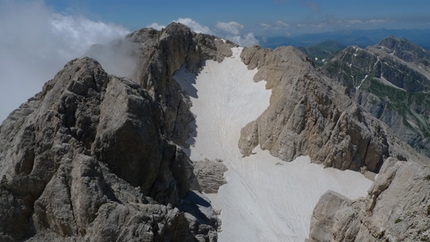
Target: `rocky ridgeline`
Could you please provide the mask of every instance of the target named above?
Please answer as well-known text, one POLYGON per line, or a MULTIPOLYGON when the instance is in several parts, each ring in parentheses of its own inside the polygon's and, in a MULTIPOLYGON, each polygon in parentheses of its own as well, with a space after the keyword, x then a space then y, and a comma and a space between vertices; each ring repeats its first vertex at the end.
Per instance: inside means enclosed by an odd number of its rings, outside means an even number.
POLYGON ((173 74, 184 65, 193 73, 198 73, 205 60, 214 60, 220 62, 223 58, 232 54, 231 48, 237 46, 231 42, 222 40, 213 36, 192 33, 189 28, 177 23, 172 23, 163 31, 157 31, 153 29, 142 29, 128 35, 127 38, 134 44, 136 51, 134 54, 138 60, 139 66, 135 74, 135 78, 140 85, 147 90, 149 94, 155 101, 161 105, 163 115, 161 118, 162 128, 167 138, 182 146, 187 147, 186 141, 192 128, 188 125, 195 118, 189 110, 191 103, 188 96, 183 92, 179 85, 173 78, 173 74))
POLYGON ((385 162, 380 172, 368 193, 367 197, 353 201, 339 194, 330 191, 324 194, 316 206, 313 213, 309 241, 370 241, 430 241, 430 169, 415 162, 402 162, 390 157, 385 162))
POLYGON ((231 53, 231 44, 211 36, 192 33, 188 27, 173 23, 162 31, 143 29, 131 34, 127 38, 137 47, 132 54, 139 60, 135 74, 137 82, 107 74, 96 60, 88 58, 77 59, 70 62, 51 80, 44 85, 43 90, 8 116, 0 128, 0 237, 0 241, 18 241, 27 239, 37 241, 216 241, 219 222, 208 201, 198 193, 201 182, 203 188, 208 187, 204 178, 195 176, 192 163, 179 147, 187 137, 189 128, 188 121, 193 119, 189 109, 189 102, 172 78, 173 73, 186 63, 191 71, 198 71, 205 59, 220 60, 231 53))
POLYGON ((258 144, 263 149, 269 150, 271 154, 286 161, 290 161, 301 155, 309 155, 314 162, 341 169, 359 170, 364 167, 373 172, 378 172, 385 159, 390 156, 408 158, 412 155, 404 150, 409 148, 397 148, 404 145, 391 135, 388 127, 365 111, 362 107, 348 97, 345 93, 345 88, 335 83, 316 69, 303 53, 292 47, 281 47, 273 50, 254 47, 243 50, 241 57, 250 69, 259 68, 254 81, 267 80, 266 88, 273 89, 269 107, 258 119, 252 122, 242 129, 239 147, 244 155, 249 155, 258 144))
POLYGON ((328 63, 323 68, 326 74, 346 87, 348 95, 375 117, 387 124, 396 135, 420 152, 430 157, 430 109, 430 97, 428 93, 430 89, 430 53, 426 50, 413 44, 406 40, 401 40, 394 37, 387 37, 378 44, 364 49, 354 46, 349 47, 339 53, 328 63))
POLYGON ((315 69, 309 59, 296 49, 289 47, 282 47, 272 50, 254 47, 243 50, 241 57, 250 69, 259 68, 254 81, 267 80, 266 88, 272 89, 270 106, 259 118, 242 129, 239 147, 244 155, 249 155, 258 144, 263 149, 269 150, 271 154, 287 161, 301 155, 310 155, 313 162, 340 169, 367 170, 379 173, 366 198, 352 201, 329 190, 320 200, 313 211, 309 241, 429 241, 430 182, 429 169, 430 160, 399 140, 388 126, 374 117, 347 95, 349 90, 328 78, 321 72, 315 69))
MULTIPOLYGON (((50 81, 46 83, 42 91, 9 115, 0 128, 0 241, 216 241, 219 221, 206 198, 200 192, 214 192, 226 181, 221 177, 226 170, 221 161, 204 160, 194 164, 182 150, 191 130, 190 123, 194 118, 190 110, 190 99, 171 76, 184 65, 196 74, 208 59, 219 61, 232 54, 230 48, 236 45, 212 36, 194 33, 184 25, 173 23, 161 31, 143 29, 126 36, 133 46, 129 54, 138 62, 131 79, 108 75, 96 60, 88 58, 77 59, 70 62, 50 81)), ((267 80, 266 87, 272 89, 270 106, 260 117, 243 128, 238 145, 244 155, 250 155, 257 145, 279 158, 289 161, 300 155, 309 155, 314 162, 341 169, 366 169, 380 173, 367 198, 352 202, 334 193, 327 193, 315 208, 310 240, 345 240, 349 238, 426 238, 425 229, 429 223, 428 160, 397 139, 389 128, 348 97, 348 89, 324 75, 299 51, 291 47, 283 47, 272 50, 253 47, 243 49, 241 58, 250 69, 259 68, 254 81, 267 80)))

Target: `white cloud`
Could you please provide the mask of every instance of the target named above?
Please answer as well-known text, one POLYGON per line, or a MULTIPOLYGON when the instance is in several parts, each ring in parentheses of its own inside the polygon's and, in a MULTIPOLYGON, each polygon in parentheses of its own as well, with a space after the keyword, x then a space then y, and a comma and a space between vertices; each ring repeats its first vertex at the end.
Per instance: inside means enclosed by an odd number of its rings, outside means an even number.
POLYGON ((244 26, 239 23, 235 22, 218 22, 215 26, 216 30, 215 33, 219 36, 223 38, 227 39, 241 46, 248 46, 257 45, 260 43, 259 42, 255 37, 253 33, 249 33, 243 34, 242 31, 244 27, 244 26))
POLYGON ((230 34, 236 35, 240 34, 241 30, 243 29, 243 25, 240 24, 236 22, 228 22, 230 23, 223 22, 219 22, 214 26, 218 29, 222 31, 226 32, 230 34))
POLYGON ((363 24, 363 21, 358 19, 353 19, 351 20, 346 20, 346 23, 351 24, 363 24))
POLYGON ((71 59, 81 57, 92 44, 99 43, 106 43, 114 39, 124 37, 129 31, 123 27, 117 25, 91 21, 82 17, 66 16, 53 12, 41 1, 0 1, 0 47, 0 123, 13 110, 42 89, 43 84, 54 76, 71 59))
POLYGON ((175 22, 183 24, 187 26, 193 31, 197 33, 212 34, 212 32, 209 27, 203 26, 195 21, 189 18, 180 18, 177 20, 172 22, 175 22))
POLYGON ((259 42, 255 37, 253 33, 247 33, 249 34, 241 35, 231 36, 227 36, 225 37, 235 43, 239 44, 241 46, 249 46, 258 45, 259 43, 259 42))
POLYGON ((262 23, 259 25, 265 29, 270 29, 271 27, 271 25, 264 23, 262 23))
POLYGON ((160 30, 166 27, 165 25, 161 25, 157 23, 152 23, 152 24, 145 26, 148 28, 152 28, 158 30, 160 30))
MULTIPOLYGON (((206 26, 201 25, 201 24, 189 18, 180 18, 171 22, 181 23, 189 27, 193 31, 197 33, 201 33, 215 35, 221 38, 227 39, 239 45, 243 46, 247 46, 258 45, 259 43, 255 37, 253 33, 249 33, 243 34, 242 31, 244 26, 239 23, 235 22, 219 22, 215 25, 215 29, 213 30, 206 26)), ((151 27, 155 29, 160 29, 166 27, 158 23, 152 23, 146 27, 151 27)))
POLYGON ((279 27, 288 28, 289 26, 290 25, 280 20, 276 21, 275 24, 279 27))
POLYGON ((391 20, 389 19, 370 19, 372 20, 368 20, 367 23, 374 24, 378 24, 382 23, 391 22, 391 20))
POLYGON ((67 58, 72 58, 76 57, 76 54, 82 54, 92 45, 96 43, 106 43, 115 38, 123 38, 129 31, 122 27, 111 24, 106 24, 102 22, 95 22, 81 17, 65 16, 58 14, 52 14, 50 23, 53 36, 63 43, 67 43, 67 46, 59 46, 62 51, 68 51, 65 53, 67 58))

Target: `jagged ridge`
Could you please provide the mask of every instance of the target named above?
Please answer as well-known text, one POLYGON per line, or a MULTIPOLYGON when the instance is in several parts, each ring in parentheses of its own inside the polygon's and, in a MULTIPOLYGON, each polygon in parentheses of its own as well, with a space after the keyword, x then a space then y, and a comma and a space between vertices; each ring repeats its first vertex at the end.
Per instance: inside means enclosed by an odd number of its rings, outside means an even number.
POLYGON ((430 69, 429 65, 430 55, 428 51, 407 41, 392 37, 388 37, 375 46, 371 46, 364 49, 355 46, 349 47, 342 51, 324 67, 324 71, 331 77, 346 86, 348 94, 352 98, 375 117, 387 124, 396 135, 419 151, 430 157, 430 125, 429 121, 430 114, 427 107, 430 106, 430 100, 428 93, 430 86, 430 69))
MULTIPOLYGON (((174 80, 172 75, 185 64, 189 71, 196 73, 208 58, 219 61, 232 54, 230 48, 235 45, 212 36, 192 33, 189 28, 179 24, 172 24, 163 30, 144 29, 134 32, 127 37, 136 47, 134 54, 139 61, 134 80, 108 75, 97 62, 89 58, 78 59, 70 62, 46 85, 42 91, 10 115, 0 128, 0 161, 2 180, 0 187, 0 208, 1 218, 0 235, 2 240, 9 241, 28 239, 35 241, 48 239, 57 240, 73 239, 92 241, 132 240, 155 241, 216 241, 218 221, 207 200, 196 191, 189 190, 199 188, 194 176, 192 163, 181 149, 190 132, 189 124, 193 118, 188 97, 174 80), (207 211, 198 210, 202 205, 207 211)), ((300 155, 310 155, 314 161, 338 168, 357 170, 365 166, 371 171, 378 171, 386 157, 391 156, 412 162, 425 160, 389 133, 387 127, 369 114, 345 95, 345 90, 316 70, 303 54, 290 46, 272 50, 255 47, 243 50, 241 58, 251 68, 260 68, 254 80, 265 79, 273 92, 270 107, 255 121, 243 128, 239 147, 246 156, 258 145, 276 156, 288 161, 300 155)))
POLYGON ((61 241, 66 238, 90 241, 134 240, 145 241, 216 241, 218 221, 208 202, 196 192, 189 189, 201 189, 194 175, 191 162, 178 146, 188 137, 189 121, 193 119, 186 98, 171 76, 186 62, 190 70, 197 71, 207 58, 220 60, 229 53, 230 44, 211 36, 192 33, 188 27, 178 24, 172 24, 162 31, 147 29, 137 31, 126 37, 136 46, 133 54, 139 61, 135 76, 137 83, 129 79, 108 75, 97 61, 89 58, 77 59, 70 62, 52 80, 45 84, 43 91, 16 110, 6 119, 0 128, 0 161, 2 181, 0 188, 0 207, 8 210, 0 209, 0 237, 2 241, 12 241, 30 238, 35 241, 48 239, 61 241), (207 207, 203 214, 196 205, 207 207))

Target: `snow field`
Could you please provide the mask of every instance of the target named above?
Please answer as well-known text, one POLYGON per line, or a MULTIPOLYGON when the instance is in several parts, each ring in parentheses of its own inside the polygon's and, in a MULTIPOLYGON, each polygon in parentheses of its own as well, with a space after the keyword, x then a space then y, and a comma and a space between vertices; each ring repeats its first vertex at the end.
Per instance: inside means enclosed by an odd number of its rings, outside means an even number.
POLYGON ((314 207, 322 194, 330 189, 340 193, 352 199, 365 195, 372 182, 359 173, 350 171, 342 171, 330 168, 325 169, 319 165, 311 163, 309 157, 300 157, 291 162, 285 162, 270 155, 268 151, 263 151, 258 147, 254 148, 255 155, 243 158, 238 147, 238 142, 241 128, 262 114, 269 105, 271 91, 265 89, 265 81, 254 83, 253 78, 258 70, 248 70, 245 64, 240 59, 241 48, 232 48, 233 56, 225 59, 220 63, 213 61, 208 61, 198 76, 188 72, 185 67, 173 75, 175 79, 190 96, 193 105, 190 111, 196 115, 195 130, 188 141, 191 146, 188 151, 192 160, 197 161, 205 159, 222 159, 229 170, 224 174, 228 183, 222 186, 217 194, 205 194, 212 202, 214 209, 221 210, 222 230, 219 234, 219 241, 303 241, 308 236, 311 216, 314 207))

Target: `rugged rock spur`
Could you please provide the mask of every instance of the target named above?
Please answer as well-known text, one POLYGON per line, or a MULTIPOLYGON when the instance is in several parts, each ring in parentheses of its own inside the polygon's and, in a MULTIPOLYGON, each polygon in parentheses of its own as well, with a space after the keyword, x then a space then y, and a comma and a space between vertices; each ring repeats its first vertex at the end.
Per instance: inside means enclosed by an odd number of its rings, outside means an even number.
MULTIPOLYGON (((231 48, 237 45, 213 36, 193 33, 184 25, 173 23, 162 30, 142 29, 128 35, 124 40, 133 46, 127 54, 138 63, 129 78, 108 75, 96 60, 86 57, 70 61, 55 77, 44 85, 43 90, 10 114, 0 127, 0 241, 216 241, 221 222, 204 193, 215 193, 226 181, 223 177, 226 168, 220 160, 191 161, 185 151, 189 146, 187 141, 193 128, 191 124, 195 118, 190 109, 192 104, 188 95, 172 77, 182 67, 197 75, 207 60, 221 61, 232 54, 231 48)), ((249 156, 257 146, 286 162, 302 155, 309 155, 313 162, 340 169, 363 170, 379 173, 367 197, 352 201, 331 191, 322 196, 313 213, 309 241, 404 241, 429 240, 430 208, 430 161, 399 140, 388 126, 373 116, 348 95, 350 90, 336 80, 330 79, 303 54, 292 47, 281 47, 273 50, 254 47, 242 49, 241 60, 251 69, 259 68, 254 81, 267 80, 266 88, 272 90, 270 105, 260 117, 243 127, 238 145, 243 156, 249 156)))

